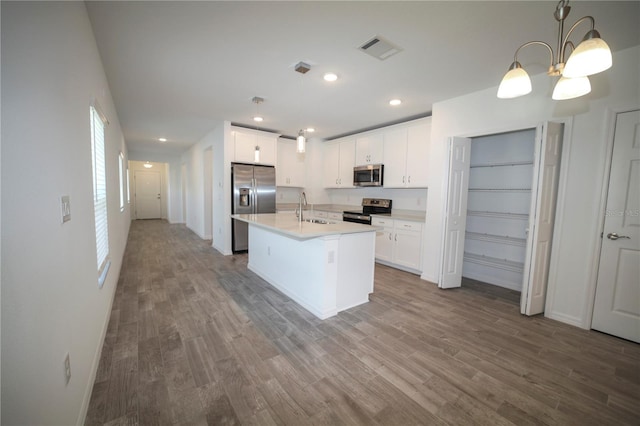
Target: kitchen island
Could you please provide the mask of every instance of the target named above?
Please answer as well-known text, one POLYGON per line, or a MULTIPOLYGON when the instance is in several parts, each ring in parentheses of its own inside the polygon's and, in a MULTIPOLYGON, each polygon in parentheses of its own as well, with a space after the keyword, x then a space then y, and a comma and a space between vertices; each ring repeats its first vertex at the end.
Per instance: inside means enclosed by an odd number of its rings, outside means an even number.
POLYGON ((281 213, 279 214, 249 214, 231 215, 233 219, 247 222, 249 226, 249 255, 248 268, 320 319, 325 319, 335 315, 339 312, 367 302, 369 294, 373 292, 374 265, 375 259, 375 239, 377 227, 346 222, 313 223, 300 221, 292 214, 281 213))

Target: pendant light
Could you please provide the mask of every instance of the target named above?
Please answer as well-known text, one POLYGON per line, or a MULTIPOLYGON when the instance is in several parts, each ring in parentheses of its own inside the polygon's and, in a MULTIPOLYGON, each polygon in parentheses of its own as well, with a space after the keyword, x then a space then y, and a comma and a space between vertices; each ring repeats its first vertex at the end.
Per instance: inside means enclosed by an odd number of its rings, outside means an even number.
POLYGON ((609 48, 605 41, 601 39, 599 32, 595 30, 595 19, 591 16, 586 16, 579 19, 564 36, 564 22, 570 11, 569 0, 559 0, 553 17, 559 22, 557 41, 557 52, 555 60, 552 47, 547 43, 540 41, 531 41, 523 44, 516 50, 513 63, 502 80, 498 89, 497 97, 505 99, 518 97, 531 92, 531 81, 528 75, 517 60, 519 51, 525 47, 533 45, 543 45, 550 53, 550 64, 547 72, 549 76, 561 76, 555 87, 552 98, 556 100, 570 99, 582 96, 591 91, 591 86, 587 76, 601 72, 612 67, 612 56, 609 48), (569 37, 580 23, 590 21, 591 29, 576 48, 569 37), (572 52, 565 64, 565 56, 570 46, 572 52))
MULTIPOLYGON (((256 123, 262 122, 263 118, 259 113, 259 104, 264 102, 264 98, 256 96, 252 97, 252 102, 256 104, 256 113, 253 118, 256 123)), ((254 151, 254 162, 259 164, 260 160, 260 147, 258 143, 258 128, 257 123, 255 128, 256 132, 256 143, 254 151)))
POLYGON ((296 139, 296 152, 299 153, 304 153, 305 151, 306 139, 304 130, 300 129, 302 130, 299 130, 298 135, 296 139))
MULTIPOLYGON (((305 131, 302 129, 300 129, 297 136, 296 141, 296 153, 304 153, 306 150, 306 142, 305 131)), ((310 65, 303 62, 299 62, 295 67, 295 71, 301 73, 301 91, 303 92, 302 88, 303 84, 302 76, 307 73, 310 69, 310 65)), ((302 99, 302 93, 301 94, 300 99, 302 99)), ((303 110, 301 107, 299 111, 303 110)))

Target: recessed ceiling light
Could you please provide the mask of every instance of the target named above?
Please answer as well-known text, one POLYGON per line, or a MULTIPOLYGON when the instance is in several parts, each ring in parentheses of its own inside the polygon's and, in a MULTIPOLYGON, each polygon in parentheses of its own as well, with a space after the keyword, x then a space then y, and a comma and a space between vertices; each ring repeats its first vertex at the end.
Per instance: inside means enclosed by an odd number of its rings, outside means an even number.
POLYGON ((159 140, 157 141, 162 142, 167 142, 167 139, 163 137, 157 139, 159 140))
POLYGON ((259 116, 255 116, 254 115, 253 120, 257 122, 261 122, 263 121, 263 117, 259 116))
POLYGON ((310 133, 315 132, 315 128, 311 127, 309 127, 305 129, 307 133, 308 132, 310 133))
POLYGON ((393 99, 389 101, 389 104, 392 106, 397 106, 401 104, 403 102, 399 99, 393 99))
POLYGON ((338 76, 334 73, 326 73, 323 78, 324 78, 325 81, 332 82, 336 81, 338 78, 338 76))

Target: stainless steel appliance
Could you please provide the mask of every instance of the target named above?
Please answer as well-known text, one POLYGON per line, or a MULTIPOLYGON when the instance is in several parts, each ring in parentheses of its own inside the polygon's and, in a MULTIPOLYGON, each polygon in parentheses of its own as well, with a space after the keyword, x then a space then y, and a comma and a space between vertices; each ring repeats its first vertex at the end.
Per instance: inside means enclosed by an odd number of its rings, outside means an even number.
POLYGON ((362 201, 362 211, 343 211, 343 221, 366 224, 371 225, 371 214, 383 214, 390 215, 392 210, 392 200, 384 199, 364 198, 362 201))
POLYGON ((353 178, 353 185, 365 187, 370 186, 383 186, 383 174, 384 168, 383 164, 371 164, 373 165, 358 166, 354 167, 353 178))
MULTIPOLYGON (((249 214, 276 213, 276 191, 275 168, 271 166, 267 166, 236 163, 231 163, 232 181, 232 214, 249 214)), ((234 253, 248 250, 248 223, 233 219, 232 224, 232 249, 234 253)))

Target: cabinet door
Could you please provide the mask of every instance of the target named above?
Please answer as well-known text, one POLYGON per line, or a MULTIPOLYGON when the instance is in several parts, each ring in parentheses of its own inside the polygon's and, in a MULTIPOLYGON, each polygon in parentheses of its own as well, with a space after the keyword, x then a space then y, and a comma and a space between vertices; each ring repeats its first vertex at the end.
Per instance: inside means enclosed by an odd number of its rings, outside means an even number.
POLYGON ((353 187, 353 170, 355 163, 355 140, 350 140, 339 143, 339 166, 338 187, 353 187))
POLYGON ((382 133, 376 133, 356 138, 356 150, 355 165, 380 164, 383 160, 383 140, 382 133))
POLYGON ((258 143, 258 139, 256 135, 252 134, 235 131, 234 148, 234 161, 239 162, 250 163, 254 163, 255 159, 255 147, 258 143))
POLYGON ((340 152, 340 143, 324 144, 323 173, 323 187, 332 188, 338 187, 340 168, 339 170, 340 152))
POLYGON ((430 123, 421 123, 418 125, 409 127, 407 137, 406 181, 408 187, 427 187, 427 158, 430 141, 430 123))
MULTIPOLYGON (((276 137, 271 136, 259 135, 257 139, 258 140, 257 144, 260 149, 259 161, 257 162, 260 164, 272 165, 276 165, 276 137)), ((255 145, 254 148, 254 161, 255 159, 255 145)))
POLYGON ((276 165, 276 142, 277 138, 274 136, 259 135, 255 133, 247 133, 239 131, 235 131, 234 146, 234 162, 255 163, 270 165, 276 165), (260 147, 259 152, 259 161, 256 162, 256 146, 260 147))
POLYGON ((389 131, 384 134, 383 153, 384 151, 384 187, 404 187, 406 184, 406 177, 405 173, 406 169, 407 141, 407 128, 402 128, 389 131))
POLYGON ((332 221, 337 221, 341 222, 343 221, 343 217, 342 213, 330 212, 328 214, 328 219, 332 221))
POLYGON ((394 228, 394 241, 395 245, 394 258, 396 264, 420 271, 422 270, 422 229, 421 224, 403 221, 396 221, 394 228))
POLYGON ((389 262, 393 262, 393 248, 394 244, 393 235, 393 219, 373 217, 372 220, 372 225, 383 227, 383 230, 376 232, 376 237, 375 258, 381 260, 389 262))
POLYGON ((305 180, 304 155, 296 153, 296 148, 295 141, 292 141, 280 139, 277 143, 277 167, 276 171, 277 181, 277 186, 290 187, 304 187, 305 180))

